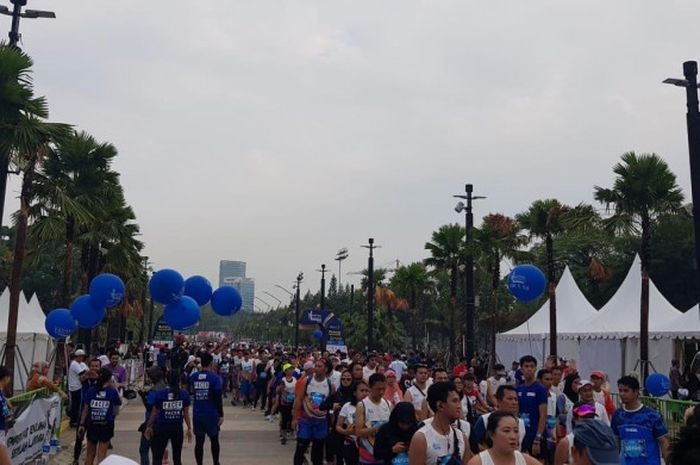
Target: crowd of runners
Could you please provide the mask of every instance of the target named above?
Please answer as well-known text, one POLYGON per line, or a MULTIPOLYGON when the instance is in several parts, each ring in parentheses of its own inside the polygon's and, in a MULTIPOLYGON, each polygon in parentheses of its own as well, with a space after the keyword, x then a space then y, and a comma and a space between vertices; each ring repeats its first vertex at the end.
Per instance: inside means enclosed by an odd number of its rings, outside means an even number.
MULTIPOLYGON (((140 448, 140 465, 162 465, 169 444, 171 464, 181 465, 183 442, 195 440, 194 454, 197 465, 203 465, 205 443, 208 439, 213 465, 220 465, 219 432, 224 419, 224 403, 260 412, 261 419, 279 424, 279 447, 288 448, 293 465, 366 464, 409 465, 505 465, 566 464, 683 465, 700 463, 700 416, 690 409, 686 426, 672 446, 662 415, 640 401, 640 383, 633 375, 610 381, 603 372, 580 373, 573 362, 564 363, 552 357, 542 362, 527 354, 507 368, 498 363, 489 370, 478 358, 447 367, 418 353, 394 354, 354 351, 333 354, 312 349, 286 350, 280 346, 252 346, 227 342, 194 345, 180 339, 173 348, 151 346, 147 356, 147 383, 139 393, 144 406, 140 448), (617 401, 611 396, 610 387, 617 393, 617 401)), ((94 465, 106 457, 122 397, 118 354, 88 360, 83 350, 76 350, 69 371, 69 392, 71 417, 76 430, 75 461, 78 465, 83 439, 87 441, 86 465, 94 465)), ((39 367, 32 377, 35 382, 47 382, 39 367)), ((0 384, 8 382, 8 371, 0 369, 0 384)), ((0 396, 0 408, 6 411, 7 401, 0 396)))

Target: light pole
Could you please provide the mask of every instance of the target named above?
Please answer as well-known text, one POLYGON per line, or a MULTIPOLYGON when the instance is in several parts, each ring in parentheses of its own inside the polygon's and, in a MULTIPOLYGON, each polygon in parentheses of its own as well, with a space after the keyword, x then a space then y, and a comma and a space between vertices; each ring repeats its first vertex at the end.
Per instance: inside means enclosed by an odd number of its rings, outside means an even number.
POLYGON ((267 311, 270 311, 272 307, 270 304, 259 297, 257 296, 253 297, 258 300, 264 304, 268 306, 267 311))
POLYGON ((267 291, 263 291, 265 294, 271 297, 277 301, 278 303, 278 308, 277 306, 278 310, 282 303, 282 301, 275 296, 269 292, 267 291))
POLYGON ((296 278, 296 288, 295 323, 294 333, 295 355, 298 351, 299 343, 299 330, 300 308, 300 285, 303 280, 304 275, 301 271, 296 278))
POLYGON ((316 271, 321 273, 321 277, 320 298, 320 310, 323 311, 325 307, 325 281, 326 265, 322 263, 321 268, 322 269, 317 269, 316 271))
MULTIPOLYGON (((12 12, 5 5, 0 5, 0 14, 11 16, 12 18, 11 28, 9 34, 9 45, 16 48, 20 38, 19 29, 20 18, 55 18, 55 13, 48 11, 29 9, 22 13, 22 7, 26 5, 27 0, 11 0, 14 6, 12 12)), ((18 317, 18 304, 11 304, 9 310, 8 321, 7 325, 6 348, 4 356, 4 364, 14 371, 15 363, 16 332, 18 317)), ((9 151, 3 149, 0 155, 0 227, 2 224, 2 220, 4 213, 4 209, 6 189, 10 158, 9 151)))
POLYGON ((367 327, 367 352, 371 351, 374 344, 373 336, 374 300, 374 260, 373 253, 374 249, 381 247, 374 244, 374 238, 368 238, 368 245, 362 245, 361 247, 369 249, 368 268, 367 297, 367 316, 368 320, 367 327))
POLYGON ((466 195, 461 194, 455 195, 452 197, 463 199, 467 201, 466 205, 461 201, 456 205, 455 210, 458 214, 466 210, 465 227, 466 264, 465 275, 465 309, 466 331, 466 356, 469 361, 473 358, 475 345, 474 336, 474 323, 475 311, 474 288, 474 267, 473 254, 471 248, 471 244, 473 224, 472 201, 487 198, 483 196, 473 196, 473 184, 466 184, 465 189, 466 195))
POLYGON ((341 269, 341 262, 349 257, 348 250, 347 248, 341 248, 337 253, 335 258, 334 260, 338 261, 339 272, 338 273, 338 292, 342 291, 342 287, 341 276, 342 278, 341 269))
POLYGON ((294 296, 294 293, 293 293, 284 287, 278 284, 274 284, 274 286, 282 290, 288 294, 292 297, 294 296))

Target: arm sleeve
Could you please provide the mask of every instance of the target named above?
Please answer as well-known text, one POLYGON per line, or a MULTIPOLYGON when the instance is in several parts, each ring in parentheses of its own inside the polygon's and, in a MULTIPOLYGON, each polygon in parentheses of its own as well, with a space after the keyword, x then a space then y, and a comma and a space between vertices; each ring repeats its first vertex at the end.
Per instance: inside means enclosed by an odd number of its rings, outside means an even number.
POLYGON ((393 446, 390 441, 387 427, 391 425, 387 424, 382 426, 378 431, 375 438, 374 451, 374 456, 375 458, 384 460, 392 458, 393 454, 391 450, 393 446))
POLYGON ((653 433, 655 438, 658 439, 668 434, 668 429, 662 418, 660 414, 656 413, 653 428, 653 433))

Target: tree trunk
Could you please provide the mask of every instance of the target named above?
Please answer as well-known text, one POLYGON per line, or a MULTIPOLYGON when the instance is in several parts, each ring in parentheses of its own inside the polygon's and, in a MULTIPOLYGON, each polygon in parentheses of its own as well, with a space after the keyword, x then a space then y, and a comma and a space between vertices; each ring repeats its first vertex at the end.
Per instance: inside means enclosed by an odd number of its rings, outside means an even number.
MULTIPOLYGON (((22 275, 26 249, 28 225, 28 215, 32 194, 33 180, 38 153, 35 153, 29 161, 28 166, 23 176, 20 198, 20 207, 16 222, 16 238, 11 279, 10 286, 10 297, 5 356, 5 365, 18 374, 15 364, 16 335, 18 318, 19 302, 22 286, 22 275)), ((13 385, 9 386, 10 395, 12 395, 13 385)))
POLYGON ((416 306, 416 291, 415 286, 411 286, 411 313, 412 317, 411 328, 411 332, 412 346, 414 349, 417 348, 417 342, 418 312, 416 306))
POLYGON ((62 300, 64 307, 69 308, 71 302, 72 292, 73 266, 73 245, 75 233, 75 221, 73 217, 69 216, 66 221, 66 237, 64 261, 62 300))
POLYGON ((548 285, 550 332, 550 355, 557 355, 557 332, 556 309, 556 297, 555 274, 553 239, 551 234, 546 234, 547 273, 548 285))
POLYGON ((491 298, 492 304, 492 314, 490 348, 490 360, 489 367, 491 370, 495 366, 496 360, 496 338, 497 330, 498 308, 498 290, 500 283, 500 255, 497 251, 495 254, 492 275, 492 294, 491 298))
POLYGON ((649 216, 643 215, 641 224, 642 228, 641 249, 641 277, 640 316, 640 363, 641 375, 640 384, 644 385, 649 372, 649 357, 648 353, 649 331, 649 247, 651 236, 651 224, 649 216))

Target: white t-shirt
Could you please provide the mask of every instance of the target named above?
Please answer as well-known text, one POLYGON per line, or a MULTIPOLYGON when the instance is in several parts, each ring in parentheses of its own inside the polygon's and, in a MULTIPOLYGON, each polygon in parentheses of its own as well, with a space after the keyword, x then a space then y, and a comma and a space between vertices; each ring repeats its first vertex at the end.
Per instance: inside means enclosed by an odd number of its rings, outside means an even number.
POLYGON ((483 380, 478 384, 478 389, 484 402, 487 402, 487 394, 488 388, 489 382, 488 384, 487 380, 483 380))
MULTIPOLYGON (((482 465, 495 465, 495 463, 491 457, 489 450, 485 450, 481 452, 480 451, 479 455, 482 465)), ((515 465, 526 465, 526 459, 520 451, 514 451, 515 457, 515 465)))
POLYGON ((375 369, 371 369, 367 366, 364 366, 363 369, 363 380, 368 383, 369 381, 369 377, 376 372, 376 367, 375 369))
MULTIPOLYGON (((491 393, 495 396, 497 389, 501 386, 507 384, 506 378, 504 377, 497 379, 493 376, 487 379, 487 381, 488 387, 491 393)), ((486 397, 485 400, 488 401, 488 397, 486 397)))
POLYGON ((416 411, 420 411, 422 409, 423 401, 426 400, 428 384, 427 383, 425 389, 422 389, 413 384, 406 392, 411 394, 411 401, 416 411))
MULTIPOLYGON (((344 417, 346 426, 355 425, 356 407, 349 402, 343 405, 338 415, 340 417, 344 417)), ((355 435, 350 435, 345 437, 345 444, 354 444, 357 439, 355 435)))
POLYGON ((427 464, 440 464, 456 451, 457 446, 459 450, 460 463, 464 455, 466 448, 467 440, 464 434, 457 431, 453 428, 449 431, 447 435, 442 435, 434 429, 432 424, 422 426, 415 434, 424 434, 427 444, 425 462, 427 464), (455 445, 455 435, 457 439, 457 445, 455 445))
POLYGON ((88 370, 88 366, 83 362, 78 362, 77 360, 73 360, 70 364, 69 368, 68 379, 68 387, 71 392, 77 391, 82 388, 82 384, 80 380, 80 373, 88 370))
POLYGON ((339 389, 341 382, 341 372, 337 371, 338 370, 333 370, 330 375, 329 378, 331 381, 336 390, 339 389))
POLYGON ((390 363, 389 368, 389 369, 393 370, 396 374, 397 380, 401 380, 403 372, 403 371, 407 369, 407 365, 401 360, 395 360, 390 363))

